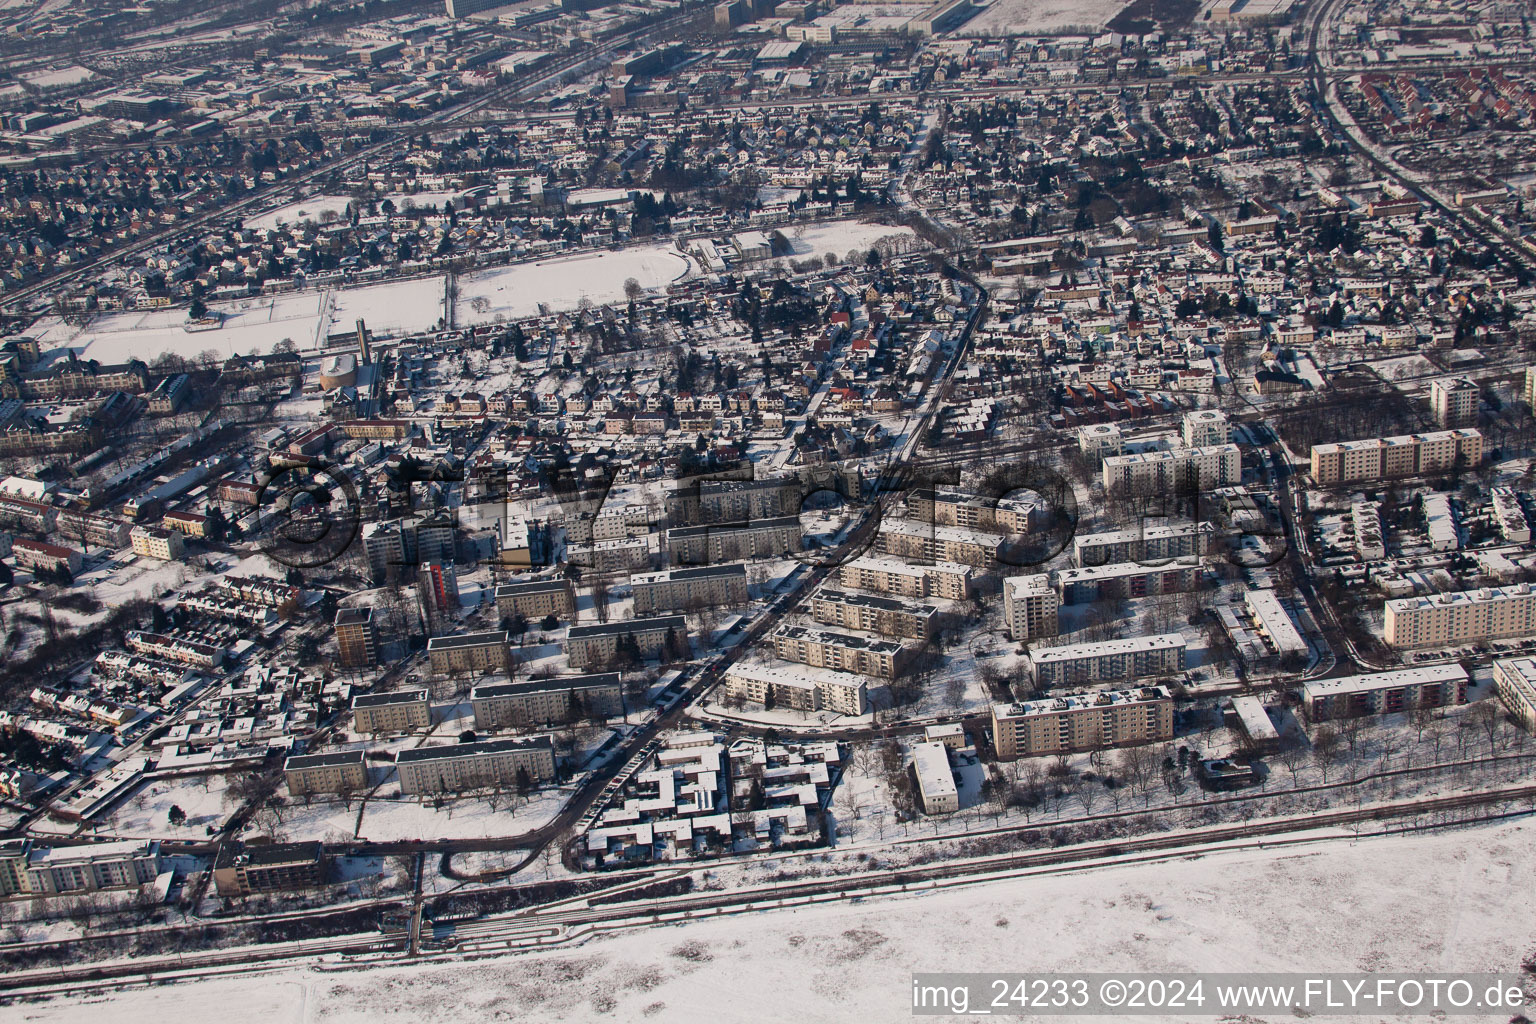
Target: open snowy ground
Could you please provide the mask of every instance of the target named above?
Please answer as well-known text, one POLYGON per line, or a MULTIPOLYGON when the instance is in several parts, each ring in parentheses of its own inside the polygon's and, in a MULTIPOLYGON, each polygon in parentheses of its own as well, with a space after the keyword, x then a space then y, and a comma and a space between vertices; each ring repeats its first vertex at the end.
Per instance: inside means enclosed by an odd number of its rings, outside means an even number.
POLYGON ((989 5, 955 31, 957 36, 995 36, 1057 32, 1071 30, 1100 30, 1127 4, 1126 0, 993 0, 989 5))
POLYGON ((693 267, 689 259, 668 244, 532 261, 460 277, 455 322, 463 326, 538 315, 541 303, 553 311, 576 309, 584 300, 597 304, 626 301, 625 282, 632 278, 647 291, 657 290, 687 275, 693 267))
MULTIPOLYGON (((575 948, 476 963, 384 969, 356 974, 299 970, 239 980, 205 982, 25 1006, 16 1019, 61 1023, 100 1013, 118 1024, 150 1024, 215 1016, 224 1022, 530 1021, 655 1020, 672 1022, 897 1021, 910 1019, 910 974, 915 971, 1515 971, 1536 945, 1536 825, 1526 821, 1430 835, 1357 840, 1335 839, 1296 848, 1218 852, 1202 859, 1016 879, 903 898, 763 913, 624 932, 575 948)), ((1366 1020, 1320 1014, 1312 1022, 1366 1020)), ((1146 1022, 1188 1019, 1148 1016, 1146 1022)))
POLYGON ((244 226, 256 230, 271 230, 283 225, 292 225, 307 221, 320 225, 327 219, 333 220, 344 215, 348 207, 354 200, 351 196, 319 195, 297 201, 274 209, 246 221, 244 226))

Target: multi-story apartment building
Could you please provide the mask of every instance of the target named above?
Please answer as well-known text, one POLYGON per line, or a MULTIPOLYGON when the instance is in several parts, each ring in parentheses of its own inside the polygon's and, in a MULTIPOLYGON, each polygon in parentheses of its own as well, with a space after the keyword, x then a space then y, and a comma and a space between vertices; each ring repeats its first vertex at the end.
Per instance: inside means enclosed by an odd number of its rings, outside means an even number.
POLYGON ((1185 661, 1185 642, 1181 634, 1173 633, 1035 649, 1030 653, 1037 684, 1048 687, 1085 684, 1103 680, 1132 678, 1183 671, 1185 661))
POLYGON ((509 632, 495 630, 430 638, 427 645, 427 652, 433 673, 439 676, 491 672, 505 669, 509 632))
POLYGON ((1385 639, 1390 646, 1402 648, 1441 646, 1512 636, 1527 636, 1536 633, 1536 593, 1531 584, 1521 584, 1445 593, 1424 597, 1409 597, 1387 600, 1384 611, 1385 639))
POLYGON ((520 777, 529 785, 546 782, 555 776, 554 748, 549 736, 530 739, 505 739, 412 748, 396 753, 396 763, 402 795, 426 795, 461 792, 482 788, 518 786, 520 777))
POLYGON ((223 664, 225 648, 176 636, 140 631, 129 631, 125 636, 125 643, 130 649, 149 656, 206 669, 215 668, 223 664))
POLYGON ((248 846, 237 841, 227 841, 221 847, 215 859, 212 875, 217 894, 227 897, 243 897, 258 893, 292 891, 324 885, 328 878, 331 861, 322 842, 277 843, 248 846))
POLYGON ((1482 461, 1484 438, 1476 429, 1456 429, 1436 432, 1314 445, 1311 454, 1311 475, 1322 486, 1356 482, 1374 482, 1401 477, 1427 475, 1450 470, 1459 465, 1474 469, 1482 461))
POLYGON ((29 838, 0 844, 0 895, 46 896, 135 887, 153 881, 160 870, 160 848, 158 843, 135 840, 60 847, 38 846, 29 838))
POLYGON ((1155 686, 1113 691, 1100 691, 993 706, 992 713, 993 741, 999 760, 1013 760, 1022 757, 1073 752, 1167 741, 1173 738, 1173 703, 1170 691, 1165 687, 1155 686))
POLYGON ((584 669, 607 666, 619 652, 620 644, 626 637, 633 638, 639 656, 646 657, 659 653, 666 654, 669 641, 674 647, 673 655, 682 656, 689 646, 686 621, 682 615, 672 615, 602 624, 570 627, 567 638, 567 659, 572 668, 584 669))
POLYGON ((823 630, 795 625, 782 625, 770 635, 778 658, 809 665, 888 679, 896 678, 904 671, 916 651, 915 647, 894 641, 871 638, 830 630, 823 630))
POLYGON ((941 562, 924 565, 914 565, 895 559, 870 556, 861 556, 841 566, 839 572, 839 584, 844 587, 917 598, 933 596, 951 600, 962 600, 970 596, 972 567, 958 563, 941 562))
POLYGON ((1063 569, 1053 574, 1056 588, 1063 604, 1071 605, 1087 603, 1103 599, 1129 599, 1188 591, 1199 587, 1203 571, 1199 558, 1183 558, 1170 563, 1159 565, 1146 565, 1133 562, 1120 562, 1102 565, 1063 569))
POLYGON ((334 627, 338 649, 338 663, 344 667, 369 667, 378 663, 378 644, 371 606, 339 609, 334 620, 334 627))
POLYGON ((1430 383, 1431 408, 1437 424, 1444 430, 1475 426, 1477 422, 1480 403, 1480 388, 1476 382, 1466 377, 1439 378, 1430 383))
POLYGON ((1012 639, 1016 641, 1025 641, 1035 637, 1056 636, 1059 631, 1058 616, 1059 596, 1052 588, 1048 573, 1006 578, 1003 585, 1004 605, 1004 619, 1012 639))
POLYGON ((729 523, 786 517, 797 518, 801 510, 804 487, 799 478, 792 475, 741 481, 727 480, 684 480, 665 495, 665 508, 669 524, 676 526, 692 524, 729 523))
POLYGON ((477 730, 520 729, 562 724, 583 718, 598 717, 605 718, 624 713, 621 679, 617 672, 482 684, 473 688, 470 697, 477 730))
POLYGON ((184 549, 183 533, 177 531, 145 526, 134 526, 130 532, 131 545, 134 554, 166 561, 181 559, 184 549))
POLYGON ((874 549, 880 554, 900 558, 908 558, 930 563, 949 562, 978 567, 994 564, 1004 540, 1002 536, 959 527, 940 526, 909 519, 881 521, 874 549))
POLYGON ((1464 704, 1469 680, 1467 672, 1459 664, 1451 663, 1352 676, 1306 681, 1302 687, 1302 708, 1312 722, 1464 704))
POLYGON ((809 712, 828 710, 844 715, 859 716, 868 712, 867 680, 856 674, 806 666, 792 669, 738 664, 729 669, 724 680, 726 697, 769 707, 784 707, 809 712))
POLYGON ((632 607, 637 616, 658 612, 744 605, 748 599, 748 583, 746 565, 738 564, 679 568, 650 573, 631 574, 632 607))
POLYGON ((520 614, 527 620, 536 621, 551 615, 561 618, 568 618, 574 614, 575 608, 574 590, 569 580, 555 579, 502 584, 496 587, 495 598, 498 615, 506 619, 520 614))
POLYGON ((1185 447, 1191 449, 1225 446, 1230 442, 1230 427, 1226 414, 1218 410, 1201 409, 1186 412, 1183 416, 1181 426, 1181 437, 1185 447))
POLYGON ((353 731, 370 734, 391 733, 406 733, 429 728, 431 724, 431 715, 428 689, 414 689, 393 692, 361 694, 353 698, 351 706, 354 718, 353 731))
POLYGON ((778 518, 671 528, 667 533, 668 556, 673 565, 715 565, 728 562, 779 557, 801 550, 803 543, 803 527, 797 515, 778 518))
POLYGON ((887 636, 924 640, 933 636, 936 630, 938 608, 934 606, 865 594, 854 593, 823 587, 811 596, 811 615, 816 622, 852 629, 878 633, 887 636))
POLYGON ((1078 446, 1081 453, 1093 457, 1100 464, 1104 457, 1121 454, 1124 450, 1124 440, 1119 427, 1112 424, 1091 424, 1078 428, 1078 446))
POLYGON ((298 797, 312 794, 358 792, 366 790, 368 779, 364 751, 358 750, 326 752, 289 756, 284 760, 285 779, 290 796, 298 797))
POLYGON ((907 493, 906 500, 909 518, 927 524, 1012 533, 1023 533, 1030 528, 1032 518, 1041 512, 1039 502, 1017 498, 989 498, 957 491, 920 488, 907 493))
POLYGON ((83 565, 83 554, 75 549, 17 536, 12 542, 12 554, 18 568, 54 572, 63 569, 74 575, 79 573, 83 565))
POLYGON ((1191 490, 1206 490, 1241 483, 1241 451, 1235 444, 1220 444, 1213 446, 1142 452, 1109 456, 1102 459, 1102 483, 1107 493, 1140 495, 1173 494, 1191 490))
POLYGON ((1528 732, 1536 732, 1536 659, 1529 658, 1499 659, 1494 662, 1494 680, 1497 693, 1508 711, 1528 732))
POLYGON ((1209 554, 1216 527, 1209 523, 1144 523, 1143 526, 1076 536, 1073 540, 1073 564, 1079 567, 1102 566, 1114 563, 1132 562, 1151 564, 1209 554))
POLYGON ((460 606, 456 570, 454 566, 435 559, 421 563, 417 576, 419 591, 426 614, 437 629, 446 621, 447 614, 460 606))
POLYGON ((129 545, 132 525, 124 521, 83 511, 60 509, 56 518, 56 530, 63 537, 82 544, 118 549, 129 545))

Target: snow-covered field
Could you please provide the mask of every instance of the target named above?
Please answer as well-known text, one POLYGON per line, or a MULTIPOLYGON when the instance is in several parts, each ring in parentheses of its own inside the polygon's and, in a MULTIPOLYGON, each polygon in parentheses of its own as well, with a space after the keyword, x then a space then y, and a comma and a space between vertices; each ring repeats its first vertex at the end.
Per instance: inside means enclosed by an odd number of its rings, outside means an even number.
POLYGON ((33 330, 46 359, 48 352, 71 347, 82 357, 113 365, 135 357, 150 362, 167 351, 190 359, 209 349, 221 359, 234 355, 268 354, 276 343, 288 338, 301 350, 313 349, 327 334, 352 330, 360 317, 381 336, 432 329, 443 314, 445 284, 441 275, 332 291, 316 290, 209 303, 209 309, 223 314, 223 325, 215 330, 189 332, 184 329, 188 314, 184 307, 102 314, 82 324, 57 317, 46 318, 33 330))
POLYGON ((575 309, 585 299, 597 305, 625 300, 625 282, 632 277, 646 290, 656 290, 684 277, 693 268, 690 261, 668 244, 520 263, 461 277, 456 312, 457 324, 469 325, 538 315, 541 303, 553 311, 575 309))
POLYGON ((1127 0, 992 0, 991 4, 955 31, 958 36, 995 36, 1057 32, 1072 29, 1100 29, 1127 5, 1127 0))
POLYGON ((781 229, 790 241, 796 256, 823 255, 829 252, 842 259, 851 251, 865 251, 878 241, 886 239, 901 239, 903 244, 915 247, 919 244, 915 233, 908 227, 867 223, 851 220, 810 223, 781 229))
MULTIPOLYGON (((475 963, 384 969, 356 974, 298 970, 246 979, 204 982, 28 1005, 25 1019, 53 1024, 100 1012, 119 1024, 149 1024, 217 1015, 226 1024, 277 1021, 626 1021, 711 1022, 909 1020, 912 971, 1479 971, 1515 973, 1536 944, 1536 861, 1529 854, 1536 827, 1527 821, 1422 836, 1328 840, 1297 848, 1212 852, 1199 860, 1107 868, 1059 876, 1032 876, 916 896, 747 915, 624 932, 574 948, 475 963)), ((1365 1020, 1319 1013, 1314 1022, 1365 1020)), ((1145 1016, 1148 1023, 1187 1018, 1145 1016)))
POLYGON ((270 230, 286 224, 290 225, 308 221, 319 224, 328 212, 337 218, 342 216, 353 199, 348 196, 319 195, 307 198, 272 210, 246 221, 244 226, 257 230, 270 230))

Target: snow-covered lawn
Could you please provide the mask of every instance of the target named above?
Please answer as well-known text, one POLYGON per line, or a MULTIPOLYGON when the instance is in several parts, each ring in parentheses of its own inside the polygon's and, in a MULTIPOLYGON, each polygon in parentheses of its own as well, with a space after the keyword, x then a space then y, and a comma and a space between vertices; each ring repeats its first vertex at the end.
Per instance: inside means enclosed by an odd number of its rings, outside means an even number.
MULTIPOLYGON (((549 1022, 592 1020, 698 1022, 909 1020, 912 971, 1484 971, 1516 974, 1536 939, 1536 860, 1527 855, 1536 827, 1526 821, 1415 836, 1322 839, 1307 846, 1213 852, 1199 860, 1109 867, 1056 876, 1030 876, 920 895, 763 912, 616 933, 578 948, 558 948, 512 959, 392 968, 353 974, 304 970, 68 998, 27 1006, 28 1020, 60 1024, 98 1012, 119 1024, 148 1024, 215 1016, 224 1024, 279 1020, 374 1021, 388 1017, 426 1022, 492 1019, 549 1022)), ((1149 1024, 1189 1020, 1177 1015, 1138 1017, 1149 1024)), ((1317 1024, 1362 1018, 1314 1015, 1317 1024)), ((1085 1024, 1107 1017, 1070 1017, 1085 1024)))
POLYGON ((326 333, 339 333, 352 330, 357 319, 364 319, 370 330, 381 335, 397 335, 433 329, 444 313, 445 281, 440 275, 337 290, 333 293, 334 303, 331 312, 331 324, 326 333))
POLYGON ((604 251, 517 264, 459 278, 456 322, 463 326, 538 315, 541 303, 554 311, 575 309, 584 299, 596 304, 625 301, 625 282, 632 277, 644 290, 656 290, 684 277, 693 268, 690 260, 668 244, 613 251, 604 251))
POLYGON ((380 842, 395 840, 498 837, 518 835, 544 825, 559 812, 571 793, 568 789, 545 788, 533 791, 526 802, 511 791, 501 796, 493 810, 491 800, 482 796, 443 800, 440 807, 411 797, 375 797, 367 802, 359 838, 380 842))
POLYGON ((920 244, 914 232, 906 227, 844 220, 810 223, 780 229, 790 241, 796 256, 823 255, 830 252, 842 261, 851 251, 865 252, 881 240, 889 240, 891 248, 901 250, 915 248, 920 244))
POLYGON ((292 225, 307 221, 317 224, 343 216, 347 208, 354 200, 349 196, 318 195, 301 200, 274 209, 246 221, 244 226, 256 230, 272 230, 284 225, 292 225), (332 218, 325 218, 326 213, 333 214, 332 218))
POLYGON ((174 838, 191 840, 206 837, 208 827, 220 827, 232 809, 223 802, 227 778, 221 775, 152 780, 116 808, 103 826, 113 834, 128 837, 174 838), (186 816, 184 824, 178 826, 170 824, 169 813, 173 806, 180 807, 186 816))

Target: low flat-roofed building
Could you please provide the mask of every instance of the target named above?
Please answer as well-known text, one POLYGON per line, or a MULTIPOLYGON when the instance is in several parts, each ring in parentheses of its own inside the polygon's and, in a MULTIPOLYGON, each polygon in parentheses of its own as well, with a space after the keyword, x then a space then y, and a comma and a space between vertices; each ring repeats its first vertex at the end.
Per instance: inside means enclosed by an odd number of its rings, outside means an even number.
POLYGON ((361 792, 367 788, 367 770, 363 749, 346 751, 326 752, 289 756, 284 763, 285 779, 290 796, 297 797, 319 793, 361 792))
POLYGON ((408 795, 425 795, 462 792, 473 789, 517 786, 520 771, 531 785, 551 780, 555 774, 554 750, 550 737, 538 737, 531 739, 505 739, 412 748, 396 754, 396 764, 402 793, 408 795))
POLYGON ((1171 692, 1161 685, 1120 690, 1073 694, 994 706, 992 710, 993 741, 999 760, 1013 760, 1020 757, 1064 753, 1166 741, 1173 738, 1173 704, 1171 692))
POLYGON ((1237 695, 1228 701, 1228 711, 1225 717, 1228 724, 1242 739, 1245 745, 1256 754, 1268 754, 1278 750, 1281 744, 1281 739, 1261 700, 1253 695, 1237 695))
POLYGON ((431 715, 428 689, 414 689, 394 692, 361 694, 353 698, 351 706, 354 718, 353 731, 360 733, 406 733, 429 728, 431 724, 431 715))
POLYGON ((1276 658, 1284 658, 1290 655, 1305 655, 1309 650, 1307 642, 1301 635, 1289 613, 1273 591, 1268 589, 1249 589, 1245 597, 1245 607, 1260 633, 1270 645, 1276 658))
POLYGON ((1043 686, 1077 685, 1099 681, 1181 672, 1184 668, 1185 642, 1181 634, 1173 633, 1033 649, 1031 657, 1037 684, 1043 686))
POLYGON ((1312 722, 1454 705, 1465 703, 1469 674, 1458 664, 1453 663, 1342 677, 1307 681, 1302 687, 1302 709, 1312 722))
POLYGON ((451 636, 435 637, 428 639, 427 651, 433 673, 437 675, 469 674, 505 670, 508 647, 509 632, 492 630, 451 636))
POLYGON ((868 710, 867 681, 857 674, 802 665, 781 667, 752 664, 736 664, 727 671, 724 682, 727 698, 762 705, 766 708, 790 708, 806 712, 827 710, 854 717, 866 714, 868 710))
POLYGON ((587 718, 605 718, 624 713, 621 679, 618 673, 599 673, 517 681, 506 681, 481 684, 471 690, 470 698, 477 730, 518 729, 550 726, 587 718))
POLYGON ((915 778, 919 797, 924 813, 931 815, 959 811, 959 795, 950 764, 947 745, 939 742, 922 742, 912 745, 912 767, 915 778))

